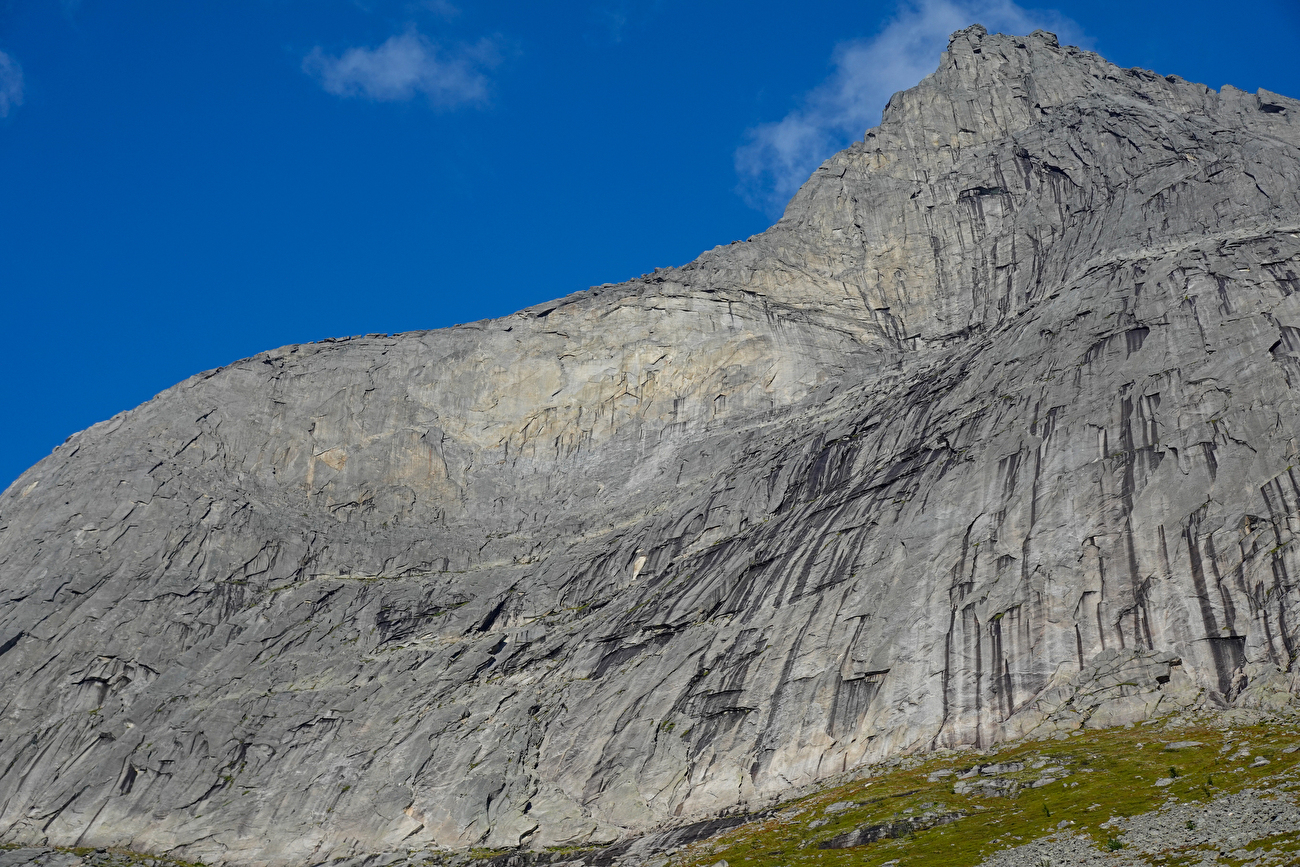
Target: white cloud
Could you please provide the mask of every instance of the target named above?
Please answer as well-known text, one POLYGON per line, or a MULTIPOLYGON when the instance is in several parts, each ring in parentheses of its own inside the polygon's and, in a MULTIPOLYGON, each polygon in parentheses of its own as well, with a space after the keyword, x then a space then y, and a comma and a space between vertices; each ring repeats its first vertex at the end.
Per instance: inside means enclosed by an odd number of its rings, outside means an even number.
POLYGON ((377 47, 352 47, 335 58, 318 46, 303 59, 303 70, 318 80, 326 91, 339 96, 367 98, 378 101, 404 101, 423 94, 434 106, 446 108, 486 102, 490 84, 484 72, 499 63, 500 53, 496 41, 486 38, 472 45, 448 51, 412 28, 401 34, 393 36, 377 47))
POLYGON ((1076 42, 1081 34, 1077 26, 1057 13, 1023 9, 1010 0, 920 0, 905 4, 876 36, 839 44, 833 52, 834 73, 803 97, 801 106, 775 122, 760 125, 746 132, 748 141, 735 152, 735 166, 740 179, 739 191, 750 205, 778 216, 792 195, 822 161, 879 123, 881 112, 893 93, 913 86, 937 67, 939 55, 946 48, 949 35, 974 23, 984 24, 990 31, 1026 34, 1038 28, 1051 29, 1067 41, 1076 42))
POLYGON ((16 60, 4 52, 0 52, 0 117, 7 117, 12 110, 22 104, 24 86, 22 69, 16 60))

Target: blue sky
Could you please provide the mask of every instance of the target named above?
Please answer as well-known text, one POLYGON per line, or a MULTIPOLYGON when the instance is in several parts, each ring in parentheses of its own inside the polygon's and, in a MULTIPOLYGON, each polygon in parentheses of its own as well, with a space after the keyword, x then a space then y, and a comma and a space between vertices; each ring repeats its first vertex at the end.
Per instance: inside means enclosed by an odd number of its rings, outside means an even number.
POLYGON ((949 31, 975 21, 1003 30, 1049 27, 1124 66, 1141 66, 1207 83, 1300 95, 1300 2, 1177 3, 1069 2, 1041 9, 1000 0, 927 0, 923 2, 584 0, 550 3, 473 0, 155 0, 0 0, 0 393, 0 488, 75 431, 136 405, 188 375, 279 345, 341 335, 432 328, 501 314, 569 292, 688 261, 705 249, 764 230, 808 169, 876 123, 889 91, 910 85, 935 66, 949 31))

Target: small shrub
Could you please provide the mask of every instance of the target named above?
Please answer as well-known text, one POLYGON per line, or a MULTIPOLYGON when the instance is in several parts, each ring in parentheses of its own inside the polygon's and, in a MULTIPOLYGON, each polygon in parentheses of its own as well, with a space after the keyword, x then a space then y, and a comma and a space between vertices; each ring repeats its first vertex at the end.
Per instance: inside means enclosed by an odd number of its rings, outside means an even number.
POLYGON ((1107 839, 1106 846, 1109 851, 1117 851, 1124 848, 1125 844, 1118 839, 1113 837, 1107 839))

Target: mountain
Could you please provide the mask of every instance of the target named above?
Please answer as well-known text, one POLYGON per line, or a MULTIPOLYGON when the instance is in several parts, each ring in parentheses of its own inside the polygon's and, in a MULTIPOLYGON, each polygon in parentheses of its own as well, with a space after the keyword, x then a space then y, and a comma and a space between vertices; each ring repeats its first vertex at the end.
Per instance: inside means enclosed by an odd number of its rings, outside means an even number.
POLYGON ((767 233, 704 253, 694 262, 468 326, 284 347, 189 379, 139 407, 73 436, 0 495, 0 841, 139 849, 219 862, 295 865, 398 849, 588 845, 770 802, 793 789, 890 756, 1120 724, 1189 708, 1278 707, 1292 703, 1300 619, 1300 101, 1119 68, 1048 34, 990 35, 977 26, 955 34, 935 73, 891 99, 880 126, 820 166, 767 233))

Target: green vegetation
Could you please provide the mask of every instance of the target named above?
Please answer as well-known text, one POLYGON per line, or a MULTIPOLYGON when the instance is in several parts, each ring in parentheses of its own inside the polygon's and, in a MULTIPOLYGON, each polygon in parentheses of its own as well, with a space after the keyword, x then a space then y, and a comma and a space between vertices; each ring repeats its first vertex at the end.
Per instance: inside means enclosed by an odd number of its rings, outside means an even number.
MULTIPOLYGON (((1253 854, 1263 850, 1275 849, 1284 852, 1300 856, 1300 836, 1300 832, 1288 832, 1246 844, 1243 848, 1253 854)), ((1237 865, 1245 862, 1230 858, 1226 862, 1232 865, 1237 865)), ((1300 863, 1300 857, 1295 860, 1300 863)))
MULTIPOLYGON (((1060 740, 1021 742, 993 752, 954 751, 875 769, 874 775, 828 788, 779 806, 770 816, 693 845, 674 856, 669 867, 708 867, 722 858, 734 867, 871 867, 897 860, 900 867, 959 867, 976 864, 996 851, 1025 843, 1067 827, 1071 832, 1090 836, 1101 851, 1123 848, 1124 842, 1101 826, 1112 818, 1127 817, 1157 809, 1172 797, 1184 802, 1203 801, 1254 785, 1300 764, 1300 752, 1283 753, 1283 748, 1300 744, 1300 731, 1291 726, 1247 726, 1231 731, 1206 726, 1170 727, 1158 721, 1138 727, 1091 732, 1060 740), (817 845, 861 826, 901 821, 926 814, 966 814, 955 821, 853 848, 823 849, 817 845), (1012 796, 967 791, 957 778, 974 765, 1023 762, 1023 770, 998 775, 1021 785, 1012 796), (1271 760, 1267 766, 1250 767, 1255 755, 1271 760), (1047 775, 1058 779, 1035 787, 1047 775)), ((1183 863, 1182 852, 1169 852, 1159 863, 1172 866, 1183 863)), ((1259 842, 1265 848, 1285 845, 1281 836, 1259 842)))
POLYGON ((472 858, 483 860, 491 859, 499 856, 508 854, 516 850, 506 849, 501 849, 482 847, 471 848, 468 854, 472 858))

